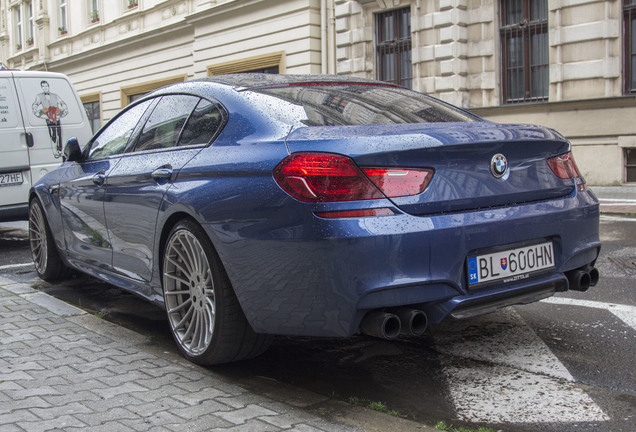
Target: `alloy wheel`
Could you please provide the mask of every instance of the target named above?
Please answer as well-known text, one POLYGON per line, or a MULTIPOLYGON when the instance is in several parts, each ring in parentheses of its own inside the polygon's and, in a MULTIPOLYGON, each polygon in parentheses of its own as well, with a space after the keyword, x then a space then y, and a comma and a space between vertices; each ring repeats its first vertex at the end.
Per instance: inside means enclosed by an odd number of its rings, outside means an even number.
POLYGON ((46 223, 41 209, 39 204, 33 203, 31 206, 31 210, 29 216, 29 238, 33 261, 37 271, 41 274, 47 270, 48 260, 48 243, 46 227, 46 223))
POLYGON ((210 345, 214 331, 216 308, 214 284, 208 258, 201 244, 194 234, 187 230, 183 229, 173 233, 169 240, 165 250, 163 272, 164 295, 169 322, 176 339, 183 350, 192 356, 202 355, 210 345))

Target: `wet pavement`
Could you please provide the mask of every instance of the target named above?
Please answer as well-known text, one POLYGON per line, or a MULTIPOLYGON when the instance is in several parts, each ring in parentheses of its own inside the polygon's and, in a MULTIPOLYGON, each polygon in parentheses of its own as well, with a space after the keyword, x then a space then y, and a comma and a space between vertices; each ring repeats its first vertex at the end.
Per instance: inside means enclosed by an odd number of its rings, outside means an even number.
POLYGON ((239 380, 192 364, 143 333, 129 330, 39 291, 28 285, 0 276, 0 428, 4 431, 71 431, 75 430, 110 431, 148 430, 161 431, 189 430, 248 431, 377 431, 385 430, 428 431, 432 429, 420 424, 339 401, 288 385, 253 375, 239 380))
MULTIPOLYGON (((375 400, 376 394, 364 392, 366 382, 387 390, 387 400, 399 401, 400 415, 414 418, 413 413, 427 406, 431 418, 443 419, 452 402, 442 396, 444 377, 439 372, 438 357, 429 336, 404 342, 398 347, 401 364, 391 362, 391 353, 377 353, 378 347, 364 337, 345 340, 332 339, 316 341, 280 337, 263 357, 245 362, 213 368, 201 368, 182 359, 172 341, 163 311, 107 284, 81 277, 56 285, 33 281, 33 267, 17 268, 12 278, 0 278, 0 379, 0 430, 68 430, 242 430, 355 431, 409 430, 432 431, 428 426, 342 402, 355 394, 357 399, 375 400), (338 370, 340 381, 337 395, 328 387, 333 370, 338 370), (377 370, 365 377, 365 362, 372 358, 377 370), (389 383, 375 382, 382 377, 400 381, 389 383), (284 357, 299 361, 279 362, 284 357), (308 392, 307 380, 313 383, 308 392), (81 309, 66 304, 77 304, 81 309)), ((600 199, 602 214, 620 217, 636 215, 636 188, 592 188, 600 199)), ((25 224, 19 223, 4 230, 2 247, 17 243, 29 246, 21 229, 25 224)), ((10 255, 9 263, 24 263, 26 258, 19 253, 10 255)))

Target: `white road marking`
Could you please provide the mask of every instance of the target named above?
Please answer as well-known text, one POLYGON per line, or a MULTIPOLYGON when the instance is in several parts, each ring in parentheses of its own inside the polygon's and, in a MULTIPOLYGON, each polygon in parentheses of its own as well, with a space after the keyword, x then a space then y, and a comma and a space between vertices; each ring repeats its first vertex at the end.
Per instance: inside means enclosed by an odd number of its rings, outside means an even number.
POLYGON ((31 266, 32 267, 35 265, 31 262, 32 263, 27 263, 15 264, 0 266, 0 271, 9 270, 27 267, 31 266))
POLYGON ((572 383, 562 381, 542 375, 534 374, 507 367, 478 364, 471 366, 461 364, 445 368, 446 377, 452 381, 451 393, 456 411, 459 417, 465 421, 495 423, 505 422, 512 423, 572 423, 584 421, 608 421, 609 417, 598 407, 590 397, 572 383))
POLYGON ((599 199, 599 202, 604 203, 620 202, 629 203, 636 203, 636 199, 632 199, 624 198, 626 199, 614 198, 603 198, 599 199))
POLYGON ((632 217, 625 217, 602 214, 600 217, 601 221, 610 221, 629 222, 636 222, 636 218, 632 217))
POLYGON ((555 422, 608 421, 609 417, 594 402, 591 398, 578 387, 569 371, 550 350, 547 346, 511 307, 495 313, 467 320, 440 324, 433 334, 437 351, 449 355, 442 360, 444 374, 458 417, 470 422, 551 423, 555 422))
POLYGON ((532 373, 543 374, 556 378, 574 382, 574 379, 567 369, 552 353, 548 347, 512 308, 505 308, 496 313, 472 318, 468 320, 461 320, 444 322, 435 330, 434 334, 437 350, 449 355, 511 367, 532 373))
POLYGON ((542 302, 563 305, 568 305, 600 309, 604 309, 612 313, 633 329, 636 330, 636 306, 624 305, 585 300, 574 299, 561 297, 552 297, 542 300, 542 302))

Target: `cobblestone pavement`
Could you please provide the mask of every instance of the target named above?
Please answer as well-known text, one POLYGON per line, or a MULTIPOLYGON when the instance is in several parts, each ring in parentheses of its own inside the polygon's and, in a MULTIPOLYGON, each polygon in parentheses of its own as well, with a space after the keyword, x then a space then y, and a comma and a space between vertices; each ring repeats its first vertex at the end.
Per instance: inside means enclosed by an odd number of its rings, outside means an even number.
POLYGON ((54 430, 67 431, 83 430, 100 431, 199 431, 330 431, 433 430, 424 426, 401 419, 369 411, 295 388, 268 384, 267 392, 259 394, 214 373, 212 369, 199 367, 174 354, 163 352, 144 336, 101 319, 20 283, 0 276, 0 430, 37 432, 54 430))

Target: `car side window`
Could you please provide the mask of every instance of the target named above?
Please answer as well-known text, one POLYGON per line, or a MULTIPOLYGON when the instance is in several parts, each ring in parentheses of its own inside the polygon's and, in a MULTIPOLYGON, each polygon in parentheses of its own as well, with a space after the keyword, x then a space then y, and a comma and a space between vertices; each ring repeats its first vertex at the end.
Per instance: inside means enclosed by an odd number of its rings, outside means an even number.
POLYGON ((162 97, 145 124, 133 151, 139 151, 163 149, 176 146, 179 137, 185 123, 199 101, 198 97, 186 95, 170 95, 162 97))
POLYGON ((151 104, 153 100, 148 100, 133 107, 126 111, 117 118, 100 133, 92 142, 88 154, 88 160, 100 159, 120 154, 125 151, 128 142, 137 124, 145 112, 151 104))
POLYGON ((223 124, 224 120, 223 112, 217 103, 213 103, 202 98, 197 105, 194 111, 188 120, 184 128, 178 146, 203 145, 208 144, 223 124))

